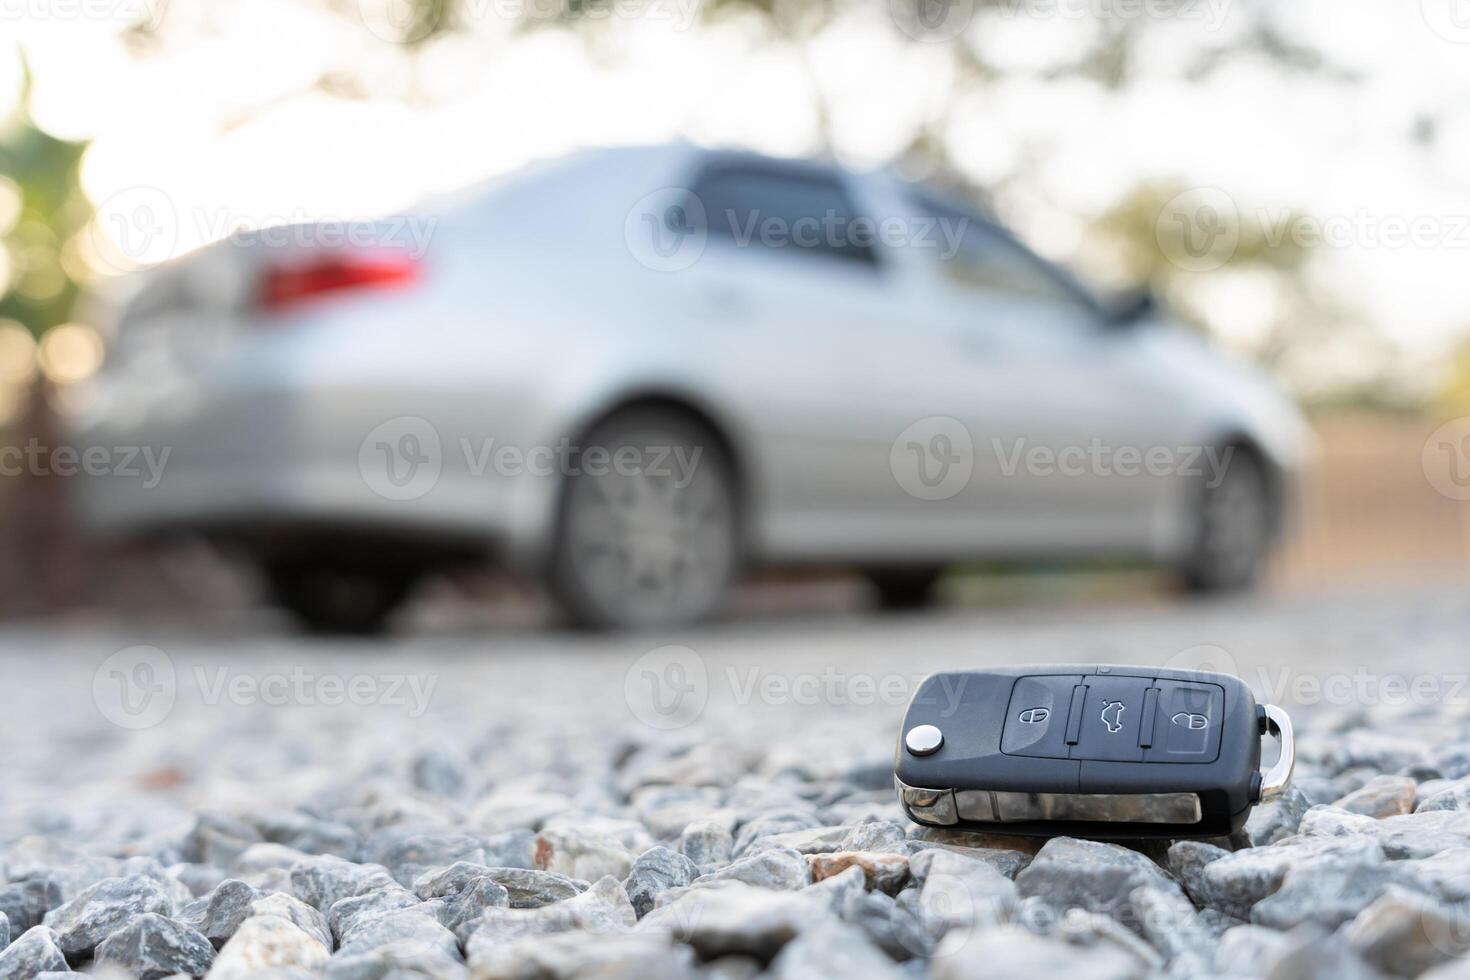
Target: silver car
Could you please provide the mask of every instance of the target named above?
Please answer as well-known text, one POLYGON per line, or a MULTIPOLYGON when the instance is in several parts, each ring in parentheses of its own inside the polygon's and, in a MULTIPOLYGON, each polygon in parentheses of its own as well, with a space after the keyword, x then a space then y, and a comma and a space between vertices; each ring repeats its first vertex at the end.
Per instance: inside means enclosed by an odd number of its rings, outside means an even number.
POLYGON ((585 152, 368 226, 307 225, 237 236, 150 272, 116 325, 114 342, 74 435, 79 446, 147 447, 166 460, 156 481, 103 478, 85 483, 79 507, 97 531, 127 537, 175 532, 206 534, 255 556, 281 602, 313 629, 360 632, 378 627, 423 574, 458 562, 489 561, 543 581, 570 620, 600 627, 666 626, 711 614, 744 568, 794 564, 849 565, 869 576, 885 606, 920 605, 944 567, 971 560, 1143 559, 1175 570, 1188 586, 1209 591, 1248 585, 1277 537, 1310 439, 1298 412, 1259 373, 1218 353, 1145 302, 1110 310, 980 211, 923 184, 816 163, 678 145, 585 152))

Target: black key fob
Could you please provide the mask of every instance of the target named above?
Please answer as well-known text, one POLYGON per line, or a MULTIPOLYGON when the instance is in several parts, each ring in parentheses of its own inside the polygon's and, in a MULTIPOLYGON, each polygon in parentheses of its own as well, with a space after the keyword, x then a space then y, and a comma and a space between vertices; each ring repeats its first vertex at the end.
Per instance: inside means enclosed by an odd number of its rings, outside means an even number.
POLYGON ((1240 678, 1210 672, 1093 664, 1013 667, 939 673, 925 679, 907 707, 897 751, 895 781, 904 810, 916 822, 930 826, 1011 834, 1111 838, 1175 838, 1227 836, 1243 826, 1253 805, 1279 796, 1289 784, 1294 763, 1292 728, 1284 710, 1258 703, 1240 678), (1280 737, 1280 758, 1268 773, 1260 773, 1261 737, 1269 731, 1280 737))

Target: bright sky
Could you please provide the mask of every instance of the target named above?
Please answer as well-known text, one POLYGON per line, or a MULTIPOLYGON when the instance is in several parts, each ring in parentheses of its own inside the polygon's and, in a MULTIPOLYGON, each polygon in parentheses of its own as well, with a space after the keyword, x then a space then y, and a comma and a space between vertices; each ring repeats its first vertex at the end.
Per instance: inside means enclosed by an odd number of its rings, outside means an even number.
MULTIPOLYGON (((953 70, 945 44, 909 42, 880 1, 844 19, 811 47, 808 72, 795 52, 762 44, 748 23, 688 28, 696 0, 656 0, 657 15, 609 20, 590 44, 570 31, 511 35, 509 20, 494 13, 536 0, 464 0, 475 16, 470 31, 428 43, 411 56, 373 36, 377 0, 337 0, 356 19, 301 0, 168 0, 160 51, 138 58, 119 43, 119 28, 165 0, 0 0, 0 18, 16 25, 35 78, 33 113, 39 125, 58 136, 94 140, 84 162, 84 188, 106 216, 110 202, 157 190, 176 212, 178 233, 155 259, 222 236, 234 225, 372 214, 584 145, 686 138, 797 154, 813 148, 812 76, 827 97, 838 152, 854 164, 879 164, 901 149, 947 91, 953 70), (340 99, 310 88, 325 71, 370 88, 373 99, 340 99)), ((1140 81, 1115 94, 1084 81, 1039 81, 1012 76, 963 107, 948 135, 957 164, 982 184, 1021 171, 1006 200, 1009 214, 1042 250, 1065 259, 1077 246, 1079 225, 1143 179, 1225 189, 1245 222, 1267 220, 1289 208, 1318 217, 1332 241, 1322 272, 1330 286, 1426 364, 1470 328, 1470 176, 1470 113, 1457 94, 1470 91, 1470 0, 1388 0, 1375 4, 1312 0, 1273 5, 1282 24, 1364 78, 1358 86, 1242 63, 1197 85, 1178 76, 1195 51, 1231 38, 1255 0, 1185 0, 1182 16, 1151 31, 1140 81), (1395 221, 1419 224, 1420 244, 1384 245, 1378 232, 1395 221), (1409 139, 1420 116, 1440 117, 1437 141, 1422 147, 1409 139)), ((1020 70, 1044 69, 1091 38, 1090 11, 1149 17, 1161 0, 1018 0, 1031 14, 995 13, 971 22, 965 37, 989 59, 1020 70)), ((1271 309, 1269 295, 1241 280, 1222 288, 1221 327, 1247 341, 1271 309)), ((20 67, 15 51, 0 46, 0 115, 14 105, 20 67)))

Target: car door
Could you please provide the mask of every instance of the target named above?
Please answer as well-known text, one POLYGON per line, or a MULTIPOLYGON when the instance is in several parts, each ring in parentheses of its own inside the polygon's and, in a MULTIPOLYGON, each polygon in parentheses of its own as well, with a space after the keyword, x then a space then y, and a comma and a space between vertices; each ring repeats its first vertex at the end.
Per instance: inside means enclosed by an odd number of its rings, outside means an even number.
POLYGON ((852 229, 857 210, 845 172, 816 164, 733 154, 714 156, 691 180, 691 202, 708 234, 703 253, 682 278, 708 363, 704 382, 718 403, 735 406, 757 459, 753 461, 757 546, 767 557, 831 559, 862 552, 862 527, 874 516, 873 484, 888 473, 873 471, 873 446, 886 437, 883 411, 866 397, 875 376, 885 370, 882 343, 899 311, 879 252, 852 229))
POLYGON ((921 255, 931 274, 914 303, 953 354, 941 384, 932 380, 921 404, 931 408, 938 388, 973 440, 973 471, 954 508, 953 529, 976 554, 1065 555, 1149 550, 1167 478, 1143 464, 1152 447, 1171 447, 1178 433, 1162 387, 1143 382, 1128 367, 1136 351, 1129 331, 1111 328, 1101 309, 1067 275, 1039 258, 999 225, 974 210, 925 190, 914 194, 916 211, 948 223, 956 247, 921 255))

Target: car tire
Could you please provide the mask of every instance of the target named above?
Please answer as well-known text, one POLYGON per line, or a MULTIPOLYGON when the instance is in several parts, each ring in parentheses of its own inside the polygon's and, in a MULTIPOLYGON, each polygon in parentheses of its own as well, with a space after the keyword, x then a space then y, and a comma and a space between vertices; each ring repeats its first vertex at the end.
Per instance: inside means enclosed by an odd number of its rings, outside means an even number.
POLYGON ((928 567, 892 569, 869 569, 864 574, 875 591, 879 607, 887 611, 909 611, 928 607, 934 603, 936 595, 936 585, 943 569, 937 567, 928 567))
POLYGON ((288 612, 308 632, 324 635, 374 635, 385 631, 390 615, 403 603, 419 576, 410 570, 361 567, 311 561, 271 561, 265 565, 265 574, 270 592, 276 603, 288 612))
POLYGON ((1198 490, 1192 548, 1181 569, 1182 583, 1187 591, 1198 593, 1223 593, 1248 589, 1258 580, 1271 547, 1275 519, 1268 475, 1261 459, 1254 453, 1237 447, 1216 485, 1201 485, 1198 490))
POLYGON ((685 624, 707 617, 723 602, 739 566, 739 516, 735 472, 729 455, 708 427, 673 412, 637 408, 617 413, 597 425, 568 457, 570 465, 563 488, 548 581, 553 598, 575 626, 596 629, 657 629, 685 624), (593 467, 588 451, 596 447, 599 459, 613 462, 593 467), (638 464, 617 466, 619 455, 638 464))

